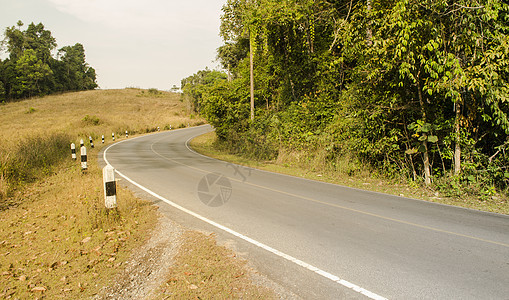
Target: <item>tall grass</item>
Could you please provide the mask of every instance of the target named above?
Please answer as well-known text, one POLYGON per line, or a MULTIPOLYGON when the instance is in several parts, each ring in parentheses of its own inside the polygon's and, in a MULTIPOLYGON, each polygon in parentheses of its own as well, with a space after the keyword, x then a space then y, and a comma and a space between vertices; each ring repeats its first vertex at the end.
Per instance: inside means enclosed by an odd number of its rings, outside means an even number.
POLYGON ((0 200, 9 196, 13 190, 21 186, 26 183, 30 183, 52 173, 55 166, 59 164, 69 153, 68 146, 71 139, 69 134, 57 133, 44 137, 29 137, 22 140, 16 145, 8 149, 0 150, 0 156, 2 159, 0 162, 0 200))

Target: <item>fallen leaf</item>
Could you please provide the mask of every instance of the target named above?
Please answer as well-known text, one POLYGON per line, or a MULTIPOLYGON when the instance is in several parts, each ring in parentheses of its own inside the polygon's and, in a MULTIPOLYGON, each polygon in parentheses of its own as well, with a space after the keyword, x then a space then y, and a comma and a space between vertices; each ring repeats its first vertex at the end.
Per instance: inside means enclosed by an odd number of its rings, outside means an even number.
POLYGON ((25 275, 21 275, 18 279, 21 281, 25 281, 26 280, 26 276, 25 275))
POLYGON ((91 237, 87 237, 80 242, 82 243, 85 244, 83 243, 88 243, 91 239, 91 237))
POLYGON ((193 284, 192 283, 189 287, 189 289, 193 290, 198 289, 198 286, 197 286, 193 284))
POLYGON ((44 288, 43 286, 41 287, 35 287, 30 290, 33 292, 43 292, 47 290, 45 286, 44 288))

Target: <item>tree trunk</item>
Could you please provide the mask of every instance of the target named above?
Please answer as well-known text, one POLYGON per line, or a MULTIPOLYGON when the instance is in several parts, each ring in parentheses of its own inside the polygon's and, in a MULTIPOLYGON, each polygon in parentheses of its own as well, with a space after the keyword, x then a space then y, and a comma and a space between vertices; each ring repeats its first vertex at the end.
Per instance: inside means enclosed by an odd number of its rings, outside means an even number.
POLYGON ((425 147, 424 158, 424 164, 425 182, 426 186, 429 186, 431 183, 431 179, 430 164, 429 159, 428 144, 426 140, 423 143, 424 149, 425 147))
POLYGON ((455 121, 455 141, 454 162, 454 173, 455 175, 459 175, 461 171, 461 151, 460 138, 461 140, 460 131, 460 125, 461 109, 461 105, 458 101, 458 103, 455 103, 456 114, 455 121))
MULTIPOLYGON (((431 183, 431 177, 430 166, 429 157, 428 144, 427 139, 423 141, 424 152, 423 157, 425 180, 426 187, 427 185, 428 187, 431 183)), ((418 95, 420 106, 422 116, 422 120, 426 123, 427 123, 427 119, 426 115, 425 106, 423 98, 422 93, 419 74, 417 74, 417 81, 418 95)))
MULTIPOLYGON (((368 46, 372 46, 372 36, 371 21, 368 21, 368 25, 366 33, 367 44, 368 46)), ((370 14, 372 9, 371 0, 367 0, 367 9, 368 15, 370 14)), ((370 17, 369 15, 368 17, 370 17)))
POLYGON ((254 120, 254 57, 253 44, 252 39, 254 38, 250 36, 250 90, 251 110, 251 114, 250 116, 251 120, 254 120))

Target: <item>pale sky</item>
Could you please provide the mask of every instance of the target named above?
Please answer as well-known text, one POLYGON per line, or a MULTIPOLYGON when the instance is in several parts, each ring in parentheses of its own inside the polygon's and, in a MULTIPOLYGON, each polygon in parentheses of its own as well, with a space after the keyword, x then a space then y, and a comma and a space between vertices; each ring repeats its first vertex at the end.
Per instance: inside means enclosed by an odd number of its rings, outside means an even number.
POLYGON ((83 44, 86 52, 86 61, 96 69, 100 89, 109 89, 130 87, 153 88, 168 90, 174 85, 180 86, 180 80, 206 67, 213 69, 219 67, 216 57, 216 49, 223 44, 219 32, 221 9, 227 0, 0 0, 0 39, 4 38, 5 27, 15 26, 18 20, 22 20, 25 24, 42 22, 47 30, 51 31, 58 44, 57 48, 78 43, 83 44))

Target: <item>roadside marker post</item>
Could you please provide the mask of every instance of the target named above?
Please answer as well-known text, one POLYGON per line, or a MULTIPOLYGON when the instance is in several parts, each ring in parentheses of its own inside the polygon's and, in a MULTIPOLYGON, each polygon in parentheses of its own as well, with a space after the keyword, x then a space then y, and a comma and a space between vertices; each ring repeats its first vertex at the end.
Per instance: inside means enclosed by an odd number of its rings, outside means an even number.
POLYGON ((84 142, 82 138, 80 141, 80 148, 84 146, 84 142))
POLYGON ((115 135, 116 134, 112 133, 112 140, 115 141, 115 135))
POLYGON ((89 140, 90 142, 91 148, 94 148, 93 140, 91 136, 89 136, 89 140))
POLYGON ((104 135, 102 135, 102 141, 103 145, 105 141, 104 139, 104 135))
POLYGON ((103 168, 103 179, 104 187, 105 203, 105 207, 109 209, 112 209, 117 207, 116 191, 115 172, 114 168, 110 165, 108 165, 103 168))
POLYGON ((82 146, 80 150, 81 150, 81 167, 82 171, 86 171, 88 169, 87 164, 87 154, 86 147, 84 146, 82 146))
POLYGON ((125 133, 127 139, 128 137, 128 131, 126 129, 125 133))
POLYGON ((158 133, 160 131, 160 127, 158 125, 157 129, 158 133))
POLYGON ((73 160, 76 160, 77 159, 76 152, 76 147, 74 143, 71 143, 71 156, 73 160))

